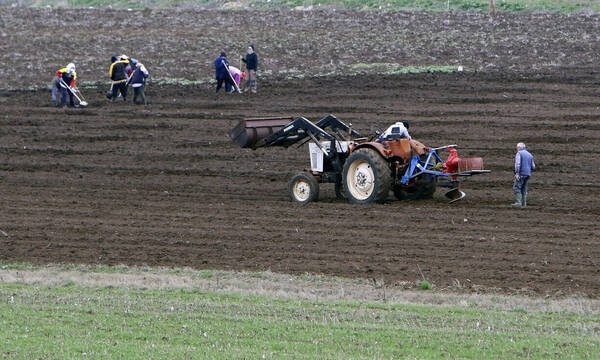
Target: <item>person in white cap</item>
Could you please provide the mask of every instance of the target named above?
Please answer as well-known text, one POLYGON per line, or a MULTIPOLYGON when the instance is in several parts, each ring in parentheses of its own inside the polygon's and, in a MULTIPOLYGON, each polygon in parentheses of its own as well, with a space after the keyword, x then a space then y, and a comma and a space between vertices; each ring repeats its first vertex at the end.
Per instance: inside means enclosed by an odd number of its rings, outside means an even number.
POLYGON ((131 75, 129 79, 128 83, 130 83, 134 91, 133 100, 132 100, 134 104, 137 104, 137 99, 139 95, 141 98, 141 102, 143 105, 147 105, 147 103, 144 91, 146 80, 149 74, 149 73, 145 66, 141 63, 137 61, 135 69, 131 75))
POLYGON ((51 92, 52 104, 55 106, 59 106, 59 103, 57 101, 57 93, 59 89, 61 95, 60 99, 60 106, 65 107, 67 106, 66 101, 66 96, 69 95, 69 103, 71 107, 75 106, 74 104, 73 93, 71 90, 75 87, 77 77, 76 72, 76 68, 74 63, 69 63, 67 66, 56 71, 56 75, 52 81, 51 86, 51 92))

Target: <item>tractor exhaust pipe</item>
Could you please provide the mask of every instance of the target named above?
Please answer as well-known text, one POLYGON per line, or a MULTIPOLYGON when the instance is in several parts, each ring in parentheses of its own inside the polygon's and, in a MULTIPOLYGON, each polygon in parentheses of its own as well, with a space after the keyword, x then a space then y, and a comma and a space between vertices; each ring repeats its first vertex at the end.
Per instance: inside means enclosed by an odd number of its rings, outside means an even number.
POLYGON ((261 118, 247 118, 242 120, 233 128, 229 132, 229 137, 238 144, 241 148, 250 148, 255 149, 261 146, 256 146, 259 141, 280 130, 294 119, 293 117, 265 117, 261 118))

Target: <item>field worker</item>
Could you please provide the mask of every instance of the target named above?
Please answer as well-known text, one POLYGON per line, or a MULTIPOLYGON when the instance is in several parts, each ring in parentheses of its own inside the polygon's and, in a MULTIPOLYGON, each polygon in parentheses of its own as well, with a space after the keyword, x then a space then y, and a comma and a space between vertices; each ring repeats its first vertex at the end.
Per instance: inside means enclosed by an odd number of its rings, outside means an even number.
POLYGON ((258 57, 254 50, 254 45, 249 45, 247 49, 247 53, 244 58, 242 56, 242 60, 246 65, 247 75, 247 79, 244 87, 244 91, 248 91, 249 88, 253 93, 257 93, 257 77, 258 57))
POLYGON ((60 102, 60 106, 66 107, 66 99, 67 93, 69 96, 69 102, 71 107, 75 107, 74 103, 73 94, 70 90, 75 87, 76 83, 76 69, 74 63, 70 63, 64 68, 62 68, 56 71, 56 76, 53 80, 51 84, 51 98, 53 106, 58 106, 57 99, 57 90, 60 90, 61 95, 60 102), (60 83, 62 79, 64 83, 60 83), (70 89, 67 89, 67 85, 70 89))
POLYGON ((514 206, 526 206, 527 202, 528 185, 531 174, 535 167, 534 159, 531 153, 527 152, 525 143, 521 142, 517 144, 517 152, 515 157, 514 172, 514 183, 513 188, 515 195, 515 203, 511 204, 514 206))
POLYGON ((111 59, 111 64, 109 70, 109 75, 112 82, 111 90, 112 90, 110 99, 112 103, 118 97, 119 91, 122 96, 124 101, 126 101, 127 93, 127 84, 128 78, 125 69, 129 63, 129 60, 125 59, 117 59, 114 55, 111 59))
POLYGON ((232 66, 229 66, 229 71, 234 81, 238 87, 242 79, 245 78, 246 74, 236 67, 232 66))
POLYGON ((411 137, 408 132, 409 122, 397 122, 392 125, 379 137, 378 142, 386 140, 405 138, 411 140, 411 137))
POLYGON ((137 99, 139 95, 141 98, 141 102, 143 105, 147 105, 146 98, 144 92, 145 85, 146 79, 149 74, 147 70, 143 64, 139 62, 136 62, 136 67, 132 74, 128 83, 130 83, 134 91, 133 102, 135 104, 137 104, 137 99))
POLYGON ((217 81, 217 86, 215 92, 218 93, 222 86, 225 81, 225 91, 229 93, 233 91, 232 87, 233 83, 227 69, 229 67, 229 63, 227 59, 226 52, 222 51, 219 57, 214 61, 215 71, 215 77, 217 81))
POLYGON ((135 70, 138 60, 134 59, 124 54, 119 57, 119 60, 128 60, 129 62, 125 69, 128 77, 129 79, 135 70))

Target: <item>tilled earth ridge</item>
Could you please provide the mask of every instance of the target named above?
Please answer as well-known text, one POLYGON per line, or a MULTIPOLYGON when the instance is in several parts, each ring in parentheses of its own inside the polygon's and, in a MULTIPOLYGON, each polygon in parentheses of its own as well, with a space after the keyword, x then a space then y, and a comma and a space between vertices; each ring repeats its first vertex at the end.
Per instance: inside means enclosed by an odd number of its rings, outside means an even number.
POLYGON ((597 60, 600 56, 600 16, 580 13, 567 15, 547 13, 496 13, 492 15, 475 12, 424 13, 404 12, 310 11, 238 11, 149 9, 132 11, 100 9, 45 9, 1 7, 0 15, 0 89, 40 88, 47 85, 55 71, 72 61, 77 65, 79 80, 90 83, 107 80, 110 55, 126 54, 144 62, 155 80, 176 82, 191 81, 205 82, 213 78, 212 62, 222 49, 227 51, 232 65, 237 65, 248 44, 254 44, 260 57, 260 72, 262 77, 280 78, 349 73, 386 69, 397 72, 399 67, 418 66, 463 66, 468 70, 491 71, 517 71, 534 74, 540 71, 558 71, 564 67, 586 67, 597 74, 597 60))
POLYGON ((424 277, 440 290, 560 295, 581 293, 597 298, 600 293, 600 246, 597 226, 600 124, 597 80, 588 67, 574 67, 555 73, 524 76, 483 73, 426 74, 402 76, 361 76, 261 82, 259 93, 216 97, 209 87, 150 86, 146 91, 151 104, 146 107, 107 102, 103 89, 83 89, 91 105, 85 109, 57 109, 50 107, 48 91, 3 91, 0 97, 0 260, 7 262, 117 264, 188 266, 199 269, 267 270, 293 274, 312 273, 374 279, 377 284, 408 287, 424 277), (365 134, 400 120, 410 120, 412 136, 431 146, 458 143, 461 156, 482 156, 492 173, 467 179, 462 186, 468 198, 448 206, 440 190, 431 201, 399 201, 361 206, 336 200, 332 185, 321 186, 321 201, 301 206, 288 201, 287 182, 294 173, 310 166, 307 148, 241 149, 227 138, 227 131, 245 116, 302 115, 315 120, 331 112, 365 134), (527 142, 539 165, 531 180, 530 206, 524 209, 512 209, 512 167, 516 142, 527 142))

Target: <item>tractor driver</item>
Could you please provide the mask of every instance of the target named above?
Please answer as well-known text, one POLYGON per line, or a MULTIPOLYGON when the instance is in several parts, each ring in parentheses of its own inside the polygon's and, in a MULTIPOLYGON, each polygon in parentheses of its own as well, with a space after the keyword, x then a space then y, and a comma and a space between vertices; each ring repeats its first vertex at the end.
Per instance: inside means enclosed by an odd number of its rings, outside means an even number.
POLYGON ((411 138, 408 132, 409 124, 408 122, 397 122, 392 125, 379 137, 378 142, 383 142, 381 141, 389 140, 405 138, 410 140, 411 138))

